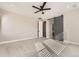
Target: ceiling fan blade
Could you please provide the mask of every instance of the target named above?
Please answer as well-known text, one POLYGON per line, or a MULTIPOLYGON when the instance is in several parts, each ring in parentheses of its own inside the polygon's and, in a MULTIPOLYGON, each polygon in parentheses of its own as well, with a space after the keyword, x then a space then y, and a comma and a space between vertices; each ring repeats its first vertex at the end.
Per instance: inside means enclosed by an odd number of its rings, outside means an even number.
POLYGON ((44 2, 42 6, 42 10, 46 4, 46 2, 44 2))
POLYGON ((44 8, 46 9, 42 9, 45 10, 51 10, 51 8, 44 8))
POLYGON ((31 6, 37 9, 41 9, 35 6, 31 6))
POLYGON ((36 13, 41 12, 39 11, 41 10, 34 12, 36 13))

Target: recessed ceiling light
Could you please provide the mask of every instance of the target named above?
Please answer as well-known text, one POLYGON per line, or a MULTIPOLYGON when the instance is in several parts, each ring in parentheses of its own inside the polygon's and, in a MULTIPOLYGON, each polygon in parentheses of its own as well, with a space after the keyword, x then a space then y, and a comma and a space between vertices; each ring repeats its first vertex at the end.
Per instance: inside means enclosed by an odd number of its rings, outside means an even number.
POLYGON ((11 4, 9 5, 13 7, 14 5, 15 4, 11 4))
POLYGON ((72 7, 69 5, 65 7, 70 8, 72 7))
POLYGON ((76 7, 78 6, 75 4, 66 6, 67 8, 76 7))

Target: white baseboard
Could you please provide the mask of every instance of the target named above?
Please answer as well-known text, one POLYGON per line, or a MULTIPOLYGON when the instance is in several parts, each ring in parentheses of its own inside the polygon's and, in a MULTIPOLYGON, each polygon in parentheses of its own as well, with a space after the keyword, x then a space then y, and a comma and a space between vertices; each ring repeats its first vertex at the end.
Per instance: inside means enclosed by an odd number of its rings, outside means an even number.
POLYGON ((68 43, 76 45, 79 45, 79 43, 70 41, 65 40, 65 41, 63 42, 68 43))
POLYGON ((37 37, 34 37, 30 38, 18 39, 7 41, 0 42, 0 44, 4 44, 16 42, 21 41, 32 39, 35 39, 37 37))

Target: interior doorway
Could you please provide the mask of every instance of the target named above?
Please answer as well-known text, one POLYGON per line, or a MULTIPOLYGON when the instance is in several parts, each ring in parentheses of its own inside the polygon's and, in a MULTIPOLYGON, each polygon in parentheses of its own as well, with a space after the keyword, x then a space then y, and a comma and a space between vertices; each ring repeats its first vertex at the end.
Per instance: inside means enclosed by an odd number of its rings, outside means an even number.
POLYGON ((43 24, 43 37, 46 37, 46 21, 44 21, 43 24))
POLYGON ((37 23, 37 36, 38 38, 45 37, 46 37, 46 21, 41 21, 40 19, 37 23))

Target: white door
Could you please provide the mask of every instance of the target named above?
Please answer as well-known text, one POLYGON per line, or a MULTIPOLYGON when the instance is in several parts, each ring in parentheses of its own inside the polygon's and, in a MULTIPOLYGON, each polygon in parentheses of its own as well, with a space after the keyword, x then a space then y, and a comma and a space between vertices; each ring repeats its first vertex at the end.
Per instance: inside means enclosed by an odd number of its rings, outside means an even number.
POLYGON ((39 33, 39 37, 43 37, 43 21, 40 20, 39 23, 39 32, 38 30, 39 33))

